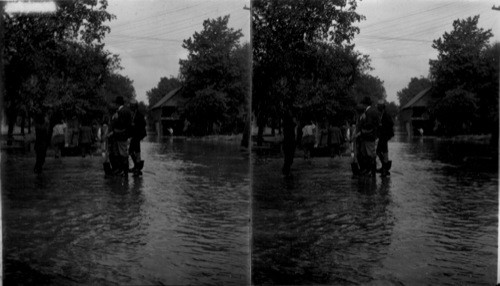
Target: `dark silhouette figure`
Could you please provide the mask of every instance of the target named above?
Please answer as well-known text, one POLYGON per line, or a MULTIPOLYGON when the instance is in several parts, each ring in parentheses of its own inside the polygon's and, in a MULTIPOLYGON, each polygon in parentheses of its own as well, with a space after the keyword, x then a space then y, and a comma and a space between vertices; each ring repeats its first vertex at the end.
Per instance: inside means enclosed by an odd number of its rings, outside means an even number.
POLYGON ((130 109, 132 113, 132 125, 130 131, 131 139, 129 149, 129 155, 131 156, 134 166, 130 171, 136 176, 142 175, 142 169, 144 165, 144 160, 141 160, 141 156, 140 141, 147 135, 146 130, 146 122, 143 114, 139 110, 137 101, 131 99, 130 105, 130 109))
POLYGON ((386 111, 385 100, 379 100, 377 107, 378 111, 382 114, 380 128, 378 129, 379 133, 379 140, 377 146, 376 152, 381 162, 382 166, 377 172, 380 172, 382 176, 386 176, 390 174, 389 170, 391 166, 392 161, 389 160, 388 146, 388 142, 394 135, 394 123, 390 115, 386 111))
POLYGON ((125 176, 127 176, 129 171, 128 160, 128 140, 130 136, 130 131, 132 123, 132 114, 129 108, 125 106, 124 100, 122 96, 117 96, 115 102, 118 107, 117 111, 113 117, 112 124, 112 137, 116 152, 118 154, 116 163, 111 162, 114 170, 116 164, 117 166, 118 174, 125 176))

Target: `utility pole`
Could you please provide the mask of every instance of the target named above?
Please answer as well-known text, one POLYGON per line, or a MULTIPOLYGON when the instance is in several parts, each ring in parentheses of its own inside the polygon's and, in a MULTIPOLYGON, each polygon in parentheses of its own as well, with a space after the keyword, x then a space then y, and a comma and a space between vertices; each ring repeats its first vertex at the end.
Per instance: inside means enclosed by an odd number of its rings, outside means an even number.
POLYGON ((249 62, 250 66, 250 70, 248 78, 249 85, 249 89, 247 97, 248 99, 247 115, 245 121, 245 126, 240 146, 245 147, 249 150, 251 150, 251 139, 252 113, 252 91, 253 85, 252 87, 253 69, 253 62, 252 35, 252 21, 253 17, 252 10, 252 3, 250 0, 250 7, 244 6, 243 9, 250 11, 250 44, 249 42, 250 49, 249 62))

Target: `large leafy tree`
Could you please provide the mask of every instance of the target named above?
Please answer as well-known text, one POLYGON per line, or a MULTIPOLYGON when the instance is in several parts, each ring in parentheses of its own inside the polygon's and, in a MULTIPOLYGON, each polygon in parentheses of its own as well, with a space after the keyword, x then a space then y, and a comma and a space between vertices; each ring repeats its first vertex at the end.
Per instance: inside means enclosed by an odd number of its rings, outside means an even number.
POLYGON ((484 63, 482 57, 483 52, 487 50, 489 41, 492 36, 491 30, 486 30, 478 27, 479 15, 462 20, 455 20, 453 23, 453 30, 450 32, 445 32, 443 36, 433 41, 432 47, 438 51, 438 59, 429 61, 431 78, 434 82, 438 91, 443 92, 442 97, 445 91, 461 87, 466 90, 477 91, 485 77, 484 63))
POLYGON ((425 89, 431 86, 431 82, 430 79, 423 77, 418 78, 414 77, 413 76, 408 84, 408 86, 397 92, 397 96, 399 101, 399 105, 402 107, 408 103, 413 97, 425 89))
MULTIPOLYGON (((321 111, 320 117, 346 109, 354 104, 346 96, 359 74, 364 58, 354 51, 350 43, 354 36, 360 30, 352 24, 364 18, 356 12, 357 3, 353 0, 346 1, 327 0, 323 1, 309 0, 288 1, 284 0, 257 0, 252 2, 253 40, 253 50, 254 70, 252 96, 252 108, 259 126, 259 138, 268 117, 278 116, 290 126, 290 116, 297 117, 319 106, 326 106, 321 111)), ((295 138, 286 134, 294 128, 284 128, 285 146, 293 146, 295 142, 287 142, 295 138)), ((285 162, 290 162, 291 152, 285 152, 285 162)))
MULTIPOLYGON (((337 83, 337 91, 346 91, 352 82, 358 69, 352 69, 351 63, 343 67, 339 62, 351 56, 356 55, 348 44, 359 30, 351 24, 364 18, 355 12, 356 6, 356 1, 343 2, 335 1, 271 1, 262 0, 253 2, 253 29, 254 85, 252 101, 254 111, 257 117, 268 116, 274 113, 272 109, 276 106, 287 109, 292 108, 295 103, 296 95, 300 97, 296 90, 303 80, 318 84, 325 83, 329 81, 337 83), (323 64, 318 59, 326 59, 331 65, 317 68, 323 64), (329 70, 326 76, 322 72, 325 68, 329 70), (335 64, 336 57, 342 54, 335 64), (279 83, 278 90, 274 87, 279 83)), ((356 61, 352 62, 356 66, 360 64, 361 60, 354 56, 356 61)))
POLYGON ((181 86, 181 84, 182 84, 180 79, 172 76, 168 77, 162 77, 158 83, 157 86, 146 92, 147 98, 148 98, 148 102, 150 107, 154 106, 158 101, 171 91, 181 86))
POLYGON ((438 52, 438 58, 430 61, 430 74, 436 89, 435 95, 436 105, 433 111, 434 116, 443 123, 444 129, 449 128, 455 132, 480 132, 497 128, 492 123, 498 112, 498 45, 490 46, 489 39, 493 36, 490 29, 486 30, 478 27, 479 15, 462 20, 454 20, 452 32, 445 32, 441 38, 433 41, 433 46, 438 52), (445 122, 451 122, 443 118, 452 116, 451 120, 461 121, 465 118, 473 123, 471 128, 465 128, 469 124, 461 124, 465 127, 461 130, 457 130, 456 126, 447 126, 445 122), (447 112, 443 107, 460 109, 460 112, 452 113, 447 112), (462 108, 465 106, 470 107, 475 106, 479 108, 462 108), (474 116, 477 110, 480 116, 474 116))
POLYGON ((433 107, 436 114, 436 117, 444 128, 444 130, 439 130, 448 135, 453 135, 462 132, 466 132, 470 131, 471 125, 474 120, 477 116, 477 101, 474 94, 458 87, 457 89, 447 91, 445 96, 433 107))
POLYGON ((348 118, 354 111, 355 99, 351 94, 352 87, 359 79, 359 61, 358 54, 349 48, 339 47, 334 46, 324 43, 317 43, 306 57, 306 64, 305 69, 313 72, 312 76, 302 76, 296 86, 296 92, 292 98, 294 102, 293 108, 297 110, 298 117, 303 117, 312 118, 318 121, 333 120, 337 125, 341 121, 348 118))
POLYGON ((188 58, 179 60, 181 77, 186 86, 186 91, 188 96, 194 96, 194 92, 210 87, 216 90, 225 91, 230 84, 234 81, 235 76, 232 72, 231 54, 239 47, 239 40, 243 35, 240 30, 236 30, 228 27, 229 15, 215 19, 208 19, 203 22, 203 30, 200 32, 195 32, 193 36, 183 41, 183 48, 188 49, 188 58))
POLYGON ((12 134, 13 125, 19 110, 26 109, 32 112, 36 112, 48 107, 56 109, 65 109, 69 113, 84 114, 100 103, 96 95, 106 76, 110 71, 117 59, 105 50, 101 41, 110 28, 104 24, 115 17, 106 11, 107 5, 107 0, 56 0, 57 12, 46 14, 2 14, 5 27, 5 35, 3 49, 6 81, 4 102, 9 124, 9 134, 12 134))
POLYGON ((244 108, 249 88, 249 45, 240 46, 239 40, 243 35, 240 30, 236 30, 228 27, 229 15, 222 17, 204 20, 202 32, 195 32, 193 36, 183 41, 183 47, 188 50, 188 58, 180 60, 180 76, 185 87, 184 96, 190 98, 191 102, 187 104, 185 117, 191 122, 194 129, 200 131, 200 136, 211 132, 210 128, 195 128, 197 124, 201 126, 210 126, 217 121, 225 126, 237 120, 241 120, 240 114, 244 108), (209 114, 221 111, 221 105, 225 108, 220 118, 204 118, 195 114, 209 114), (199 104, 203 102, 210 102, 210 104, 199 104))

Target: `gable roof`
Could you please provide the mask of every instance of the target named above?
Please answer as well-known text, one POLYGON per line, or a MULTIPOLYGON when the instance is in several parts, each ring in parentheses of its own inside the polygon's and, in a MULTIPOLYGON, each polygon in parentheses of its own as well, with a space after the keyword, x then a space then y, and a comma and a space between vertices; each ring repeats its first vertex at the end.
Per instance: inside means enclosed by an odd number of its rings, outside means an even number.
POLYGON ((163 105, 170 99, 175 95, 177 94, 177 92, 183 87, 180 87, 173 90, 172 90, 168 93, 162 98, 152 107, 150 108, 153 109, 159 108, 163 105))
POLYGON ((409 102, 404 105, 401 109, 402 110, 409 108, 410 108, 422 98, 430 91, 432 87, 428 87, 420 92, 412 98, 409 102))

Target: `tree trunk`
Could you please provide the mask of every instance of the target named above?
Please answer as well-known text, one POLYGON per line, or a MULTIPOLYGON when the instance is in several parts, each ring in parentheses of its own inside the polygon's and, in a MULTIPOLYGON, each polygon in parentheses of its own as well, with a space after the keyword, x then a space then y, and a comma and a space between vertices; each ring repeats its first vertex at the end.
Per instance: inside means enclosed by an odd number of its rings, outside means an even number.
POLYGON ((250 139, 250 135, 251 131, 250 130, 251 124, 249 119, 247 119, 246 121, 245 119, 245 124, 243 132, 243 134, 240 146, 243 147, 248 148, 250 139))
POLYGON ((7 111, 8 132, 7 141, 7 145, 11 146, 13 137, 14 129, 17 117, 17 112, 11 108, 10 107, 7 111))
POLYGON ((295 123, 292 116, 290 111, 287 112, 283 119, 283 144, 284 162, 282 172, 285 176, 291 175, 291 166, 293 162, 295 150, 295 123))

